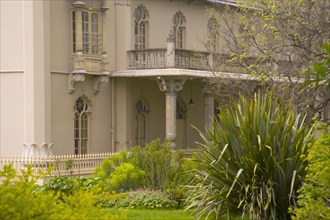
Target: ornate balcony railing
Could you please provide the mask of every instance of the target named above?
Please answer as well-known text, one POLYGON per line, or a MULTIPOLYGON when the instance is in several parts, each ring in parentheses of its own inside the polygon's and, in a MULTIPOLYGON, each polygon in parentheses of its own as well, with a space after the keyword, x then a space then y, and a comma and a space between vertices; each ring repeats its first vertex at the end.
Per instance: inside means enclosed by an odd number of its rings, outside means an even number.
POLYGON ((210 53, 206 52, 189 50, 181 49, 176 49, 175 52, 175 67, 180 68, 189 69, 208 70, 210 69, 211 62, 210 61, 210 53))
POLYGON ((168 68, 173 67, 178 68, 193 69, 197 69, 202 70, 209 69, 208 63, 209 59, 209 53, 205 52, 198 52, 191 50, 175 49, 174 56, 174 65, 169 65, 168 60, 168 52, 166 48, 160 48, 158 49, 154 49, 132 50, 128 51, 129 62, 128 67, 130 69, 145 69, 164 68, 168 68))
POLYGON ((167 57, 167 52, 166 48, 162 48, 158 49, 150 49, 136 50, 132 50, 128 51, 129 59, 129 69, 145 69, 160 68, 164 68, 166 67, 167 57))
POLYGON ((275 61, 276 62, 265 59, 261 57, 247 57, 243 58, 244 63, 240 63, 234 60, 230 61, 234 58, 230 54, 224 53, 219 53, 213 54, 209 52, 182 49, 161 48, 155 49, 132 50, 128 51, 129 62, 128 69, 150 69, 175 68, 201 70, 209 70, 217 72, 224 72, 247 73, 247 67, 250 65, 270 65, 271 67, 279 72, 288 76, 295 76, 293 75, 301 70, 302 63, 282 60, 275 61), (292 70, 288 71, 288 66, 292 67, 292 70))

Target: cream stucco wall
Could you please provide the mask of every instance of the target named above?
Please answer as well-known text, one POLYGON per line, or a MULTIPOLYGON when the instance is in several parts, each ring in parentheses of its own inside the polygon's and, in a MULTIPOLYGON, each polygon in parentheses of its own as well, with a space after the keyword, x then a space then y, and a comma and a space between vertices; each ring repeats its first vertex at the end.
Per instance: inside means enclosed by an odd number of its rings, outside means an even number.
POLYGON ((1 104, 1 154, 9 154, 14 153, 19 155, 22 151, 22 144, 41 144, 50 140, 50 102, 48 98, 50 86, 49 58, 49 43, 50 37, 48 32, 49 24, 49 1, 1 1, 1 18, 0 22, 1 32, 1 58, 0 56, 1 104), (20 103, 19 111, 16 101, 20 103))
MULTIPOLYGON (((143 78, 114 78, 108 83, 101 84, 99 93, 94 94, 94 84, 95 76, 86 75, 84 81, 75 83, 73 93, 68 93, 68 83, 69 75, 72 71, 72 52, 71 5, 70 1, 45 1, 0 1, 1 7, 1 23, 0 92, 0 113, 1 125, 0 154, 13 154, 20 155, 22 144, 31 144, 54 143, 53 150, 55 154, 74 154, 74 135, 73 131, 74 105, 77 98, 83 95, 89 99, 92 105, 92 111, 90 119, 90 152, 94 153, 115 150, 126 149, 134 144, 134 103, 139 96, 143 97, 149 102, 151 110, 149 115, 148 134, 148 141, 158 138, 165 139, 165 94, 159 90, 155 79, 143 78)), ((115 4, 115 1, 107 0, 109 10, 106 15, 107 27, 107 48, 110 70, 127 69, 127 50, 133 49, 133 16, 136 6, 142 2, 149 12, 149 48, 165 48, 168 35, 171 28, 174 14, 180 10, 184 13, 187 20, 187 39, 186 49, 200 48, 199 35, 206 29, 207 19, 203 16, 204 8, 197 0, 189 4, 185 1, 133 1, 131 6, 115 4)), ((193 125, 203 130, 204 116, 202 86, 199 80, 187 81, 183 89, 178 95, 187 103, 190 97, 190 86, 192 82, 192 96, 195 106, 187 106, 186 133, 185 138, 186 146, 194 147, 194 140, 198 139, 197 132, 189 125, 193 125)))
POLYGON ((0 119, 1 123, 0 128, 0 155, 16 155, 17 153, 21 153, 22 144, 24 140, 24 127, 22 122, 24 121, 23 102, 24 104, 23 95, 23 73, 0 73, 0 119))
MULTIPOLYGON (((186 19, 186 49, 203 49, 203 47, 200 40, 207 30, 207 19, 205 15, 205 8, 201 1, 177 1, 179 0, 171 1, 150 1, 133 1, 132 6, 132 18, 131 25, 133 34, 134 11, 137 6, 141 4, 145 6, 149 13, 149 48, 166 48, 166 42, 169 34, 173 27, 173 18, 175 14, 179 11, 183 13, 186 19)), ((131 41, 131 47, 133 50, 134 44, 133 46, 134 40, 132 36, 131 41)))
POLYGON ((23 45, 23 12, 22 3, 18 1, 0 1, 0 83, 0 151, 0 155, 14 155, 21 150, 24 139, 24 128, 23 124, 24 118, 23 105, 24 101, 23 96, 24 93, 23 88, 24 83, 23 66, 23 55, 22 51, 23 45))
POLYGON ((90 124, 89 143, 89 152, 93 153, 110 152, 111 150, 111 100, 109 95, 111 89, 110 84, 102 84, 100 93, 94 94, 93 84, 94 82, 92 76, 87 76, 84 82, 80 82, 76 84, 76 91, 72 94, 68 94, 67 89, 67 74, 53 73, 52 76, 52 123, 51 121, 52 129, 52 141, 54 144, 54 153, 59 154, 74 154, 74 109, 75 101, 81 96, 87 97, 91 104, 90 124))

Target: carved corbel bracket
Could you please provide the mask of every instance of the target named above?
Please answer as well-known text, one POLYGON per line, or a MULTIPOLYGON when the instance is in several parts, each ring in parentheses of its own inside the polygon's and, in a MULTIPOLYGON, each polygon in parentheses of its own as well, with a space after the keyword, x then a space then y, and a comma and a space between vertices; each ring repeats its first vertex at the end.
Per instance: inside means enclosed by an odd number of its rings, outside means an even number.
POLYGON ((71 95, 75 89, 74 88, 74 84, 77 82, 81 82, 85 80, 85 76, 84 72, 74 72, 70 74, 68 80, 68 91, 71 95))
POLYGON ((109 75, 100 75, 102 76, 98 76, 94 78, 94 94, 97 94, 98 93, 100 89, 100 85, 103 83, 108 83, 109 81, 109 75))

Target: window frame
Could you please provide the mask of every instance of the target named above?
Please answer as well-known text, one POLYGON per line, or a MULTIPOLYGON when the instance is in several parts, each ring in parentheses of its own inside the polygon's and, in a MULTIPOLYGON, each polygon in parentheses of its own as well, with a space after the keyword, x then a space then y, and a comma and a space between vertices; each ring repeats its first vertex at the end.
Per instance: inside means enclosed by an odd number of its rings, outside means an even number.
POLYGON ((148 118, 150 110, 148 103, 142 98, 138 98, 135 103, 135 108, 134 115, 135 119, 134 123, 135 145, 140 146, 144 147, 147 142, 148 138, 148 118))
POLYGON ((212 50, 212 52, 219 52, 219 48, 220 48, 219 44, 220 40, 219 41, 220 34, 219 36, 220 29, 220 25, 218 21, 214 16, 210 17, 207 24, 208 34, 209 36, 208 43, 210 46, 212 50))
POLYGON ((181 11, 179 11, 174 15, 173 20, 173 30, 175 34, 175 48, 178 49, 186 49, 186 19, 184 15, 181 11))
MULTIPOLYGON (((100 56, 102 52, 102 19, 101 12, 97 10, 91 10, 83 9, 81 12, 81 21, 82 29, 81 27, 82 33, 81 32, 82 42, 82 54, 85 56, 100 56), (87 13, 88 17, 88 21, 85 23, 88 30, 84 33, 84 13, 87 13), (93 15, 97 15, 97 22, 96 29, 97 27, 97 32, 92 32, 95 28, 95 24, 92 19, 93 19, 93 15), (84 34, 87 35, 87 41, 85 44, 84 41, 84 34), (94 38, 95 40, 96 44, 92 42, 94 38), (87 49, 84 48, 84 45, 87 45, 87 49), (96 47, 96 52, 95 50, 96 47)), ((77 33, 76 28, 77 24, 76 13, 75 9, 72 9, 71 14, 71 50, 74 55, 77 51, 76 50, 77 41, 76 43, 76 38, 79 33, 77 33)))
POLYGON ((136 50, 140 50, 147 49, 149 45, 148 46, 149 26, 149 21, 148 23, 149 15, 147 10, 141 3, 134 11, 134 23, 133 27, 134 45, 134 49, 136 50), (139 9, 141 14, 137 14, 139 9))
POLYGON ((88 154, 90 151, 90 114, 91 116, 90 105, 88 104, 88 100, 84 97, 79 97, 76 101, 74 107, 75 112, 74 113, 74 154, 77 155, 88 154), (82 101, 84 105, 82 110, 79 110, 78 101, 80 100, 82 101))

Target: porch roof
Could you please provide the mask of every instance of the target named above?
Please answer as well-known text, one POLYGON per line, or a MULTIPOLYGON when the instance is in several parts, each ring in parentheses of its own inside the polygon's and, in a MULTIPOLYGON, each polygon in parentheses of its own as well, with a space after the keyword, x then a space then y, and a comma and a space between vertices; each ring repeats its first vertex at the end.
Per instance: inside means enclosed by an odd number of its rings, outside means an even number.
POLYGON ((164 68, 160 69, 145 69, 123 70, 118 70, 110 72, 110 77, 118 78, 122 78, 127 77, 127 78, 144 77, 176 77, 180 78, 180 77, 203 78, 230 78, 235 79, 256 80, 257 78, 258 77, 254 77, 248 74, 237 73, 223 72, 216 72, 201 70, 182 69, 178 68, 164 68))

